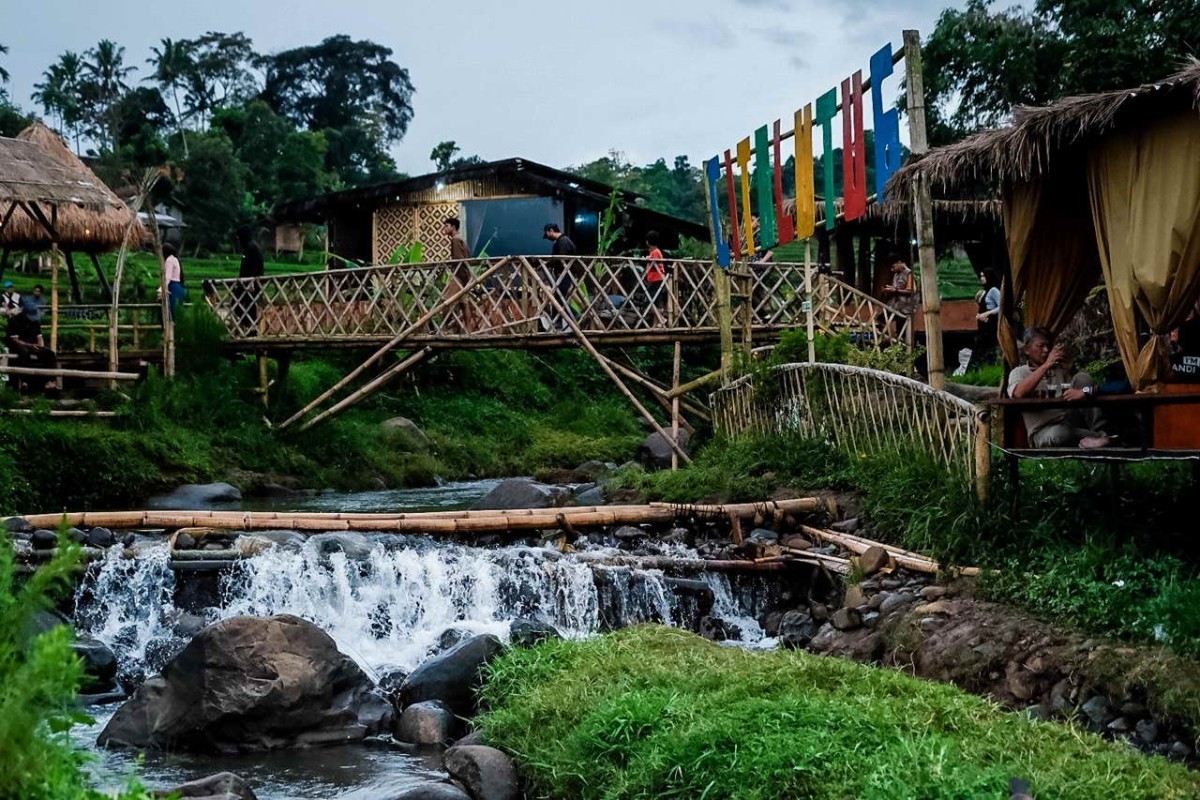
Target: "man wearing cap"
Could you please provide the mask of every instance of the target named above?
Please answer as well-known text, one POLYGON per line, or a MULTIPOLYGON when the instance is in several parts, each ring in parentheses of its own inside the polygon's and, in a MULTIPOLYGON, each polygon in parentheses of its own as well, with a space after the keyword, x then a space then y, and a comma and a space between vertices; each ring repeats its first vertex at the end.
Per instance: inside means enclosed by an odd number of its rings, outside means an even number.
POLYGON ((21 296, 15 291, 13 281, 4 281, 3 288, 3 292, 0 296, 0 313, 5 317, 10 318, 15 316, 21 311, 21 296))
MULTIPOLYGON (((556 260, 559 258, 568 258, 577 254, 577 249, 573 241, 561 231, 557 223, 547 223, 544 227, 543 238, 552 241, 551 256, 556 258, 552 259, 548 265, 551 270, 560 272, 556 289, 559 301, 570 313, 570 297, 574 290, 574 279, 569 262, 556 260)), ((555 327, 564 330, 569 327, 565 319, 561 319, 559 314, 554 313, 553 317, 556 322, 555 327)))

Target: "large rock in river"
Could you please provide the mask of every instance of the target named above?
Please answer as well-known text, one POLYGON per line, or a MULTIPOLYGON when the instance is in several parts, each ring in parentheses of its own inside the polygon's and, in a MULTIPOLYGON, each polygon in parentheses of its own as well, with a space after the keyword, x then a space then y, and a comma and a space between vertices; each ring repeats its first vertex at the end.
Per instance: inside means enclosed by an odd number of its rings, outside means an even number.
POLYGON ((291 614, 268 618, 232 617, 205 628, 156 676, 145 683, 115 714, 98 738, 99 745, 165 750, 211 752, 255 751, 358 741, 389 728, 393 707, 352 660, 337 650, 334 640, 316 626, 291 614))
POLYGON ((459 716, 471 716, 476 710, 479 691, 483 684, 483 668, 502 651, 503 645, 497 637, 490 635, 479 635, 464 641, 442 654, 424 662, 407 677, 399 691, 400 703, 404 706, 430 700, 439 700, 459 716))
POLYGON ((201 509, 232 502, 239 502, 242 498, 241 492, 235 487, 227 483, 220 482, 207 484, 189 484, 180 486, 168 494, 153 497, 148 501, 149 508, 167 510, 184 510, 201 509))
POLYGON ((527 478, 509 478, 502 481, 475 504, 474 508, 482 510, 504 510, 534 508, 549 508, 558 506, 568 499, 568 492, 562 487, 540 483, 527 478))
MULTIPOLYGON (((670 442, 659 433, 655 432, 647 436, 640 447, 638 455, 641 463, 648 468, 670 468, 673 449, 670 442)), ((678 436, 678 441, 681 448, 684 452, 689 452, 689 446, 690 434, 685 430, 680 429, 678 436)))

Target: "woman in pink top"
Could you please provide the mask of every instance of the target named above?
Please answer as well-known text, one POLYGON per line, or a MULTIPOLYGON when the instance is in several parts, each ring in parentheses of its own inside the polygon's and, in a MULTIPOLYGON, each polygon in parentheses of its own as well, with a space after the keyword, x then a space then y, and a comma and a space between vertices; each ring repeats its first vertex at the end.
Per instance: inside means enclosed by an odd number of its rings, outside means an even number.
POLYGON ((169 244, 163 244, 162 251, 164 258, 163 265, 164 275, 167 287, 170 315, 173 321, 176 317, 176 310, 186 297, 186 289, 183 283, 181 265, 174 247, 169 244))

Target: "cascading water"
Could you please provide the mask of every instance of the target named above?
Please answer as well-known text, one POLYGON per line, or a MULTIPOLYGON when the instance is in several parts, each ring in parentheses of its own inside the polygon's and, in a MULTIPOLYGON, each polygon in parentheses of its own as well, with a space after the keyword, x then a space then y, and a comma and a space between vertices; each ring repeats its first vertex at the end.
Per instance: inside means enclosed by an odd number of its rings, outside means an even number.
MULTIPOLYGON (((553 550, 523 546, 496 548, 471 547, 426 539, 336 534, 280 543, 222 573, 219 594, 207 608, 177 609, 174 604, 176 575, 170 567, 165 543, 145 549, 138 559, 123 559, 115 548, 91 573, 78 592, 76 624, 81 633, 103 641, 116 652, 123 676, 135 682, 161 668, 195 630, 179 624, 190 614, 199 614, 205 622, 236 615, 296 614, 327 630, 345 652, 378 676, 394 670, 409 671, 436 650, 447 629, 469 634, 492 633, 505 638, 511 620, 526 617, 552 624, 568 637, 580 637, 602 630, 649 621, 691 627, 690 611, 660 572, 593 564, 553 550)), ((736 591, 724 575, 703 575, 715 601, 712 613, 728 622, 742 642, 762 639, 752 592, 736 591)))

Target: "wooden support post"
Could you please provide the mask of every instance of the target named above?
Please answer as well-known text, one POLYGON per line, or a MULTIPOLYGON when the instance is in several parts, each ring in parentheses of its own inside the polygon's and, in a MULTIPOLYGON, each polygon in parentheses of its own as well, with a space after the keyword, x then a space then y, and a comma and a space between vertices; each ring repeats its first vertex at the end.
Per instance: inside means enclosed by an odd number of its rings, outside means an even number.
POLYGON ((264 407, 269 406, 269 361, 268 357, 264 352, 256 353, 257 370, 258 376, 258 393, 260 394, 262 403, 264 407))
POLYGON ((675 439, 667 433, 648 410, 629 389, 587 338, 570 312, 559 298, 554 288, 548 285, 536 272, 525 257, 521 257, 521 262, 526 269, 526 279, 538 285, 550 303, 569 327, 582 346, 596 361, 609 378, 613 381, 619 390, 635 407, 652 427, 684 462, 691 464, 691 459, 675 439))
MULTIPOLYGON (((931 190, 927 179, 918 172, 913 189, 913 204, 921 271, 921 289, 925 323, 928 376, 930 387, 940 390, 945 388, 944 361, 940 309, 941 305, 934 243, 931 190)), ((903 33, 907 95, 907 108, 910 136, 910 150, 915 157, 928 151, 919 32, 906 29, 903 33)))
POLYGON ((719 375, 723 383, 727 383, 731 376, 733 353, 731 282, 728 272, 717 265, 715 259, 713 263, 714 277, 715 298, 720 340, 720 370, 719 375))
MULTIPOLYGON (((601 354, 609 366, 629 379, 650 390, 652 397, 670 414, 672 406, 672 401, 667 395, 669 390, 655 383, 636 371, 608 357, 601 354)), ((683 409, 707 421, 711 421, 711 415, 701 408, 690 402, 686 401, 680 396, 676 395, 683 409)), ((693 427, 681 416, 681 424, 690 434, 694 433, 693 427)))
POLYGON ((104 272, 97 255, 95 252, 89 254, 92 263, 102 290, 102 292, 106 299, 111 299, 112 293, 112 287, 107 277, 104 272))
POLYGON ((68 273, 69 283, 72 302, 76 304, 83 304, 82 295, 77 273, 72 254, 68 249, 63 254, 68 273))
POLYGON ((815 352, 815 306, 813 294, 812 281, 811 238, 805 240, 805 288, 807 312, 806 317, 807 354, 809 363, 815 363, 816 359, 815 352))
POLYGON ((51 318, 50 349, 57 352, 58 346, 59 308, 58 283, 60 252, 56 243, 52 247, 51 301, 51 318))
POLYGON ((278 428, 283 429, 288 427, 335 394, 416 331, 423 327, 438 314, 449 308, 469 292, 511 261, 509 256, 501 259, 470 280, 457 291, 441 300, 431 309, 377 350, 343 379, 284 421, 278 428))
MULTIPOLYGON (((673 440, 678 444, 680 428, 680 399, 678 395, 671 399, 671 432, 673 440)), ((673 351, 672 382, 672 388, 678 388, 681 375, 681 341, 675 340, 673 351)), ((673 471, 678 469, 678 456, 677 452, 672 452, 671 461, 671 467, 673 471)))
MULTIPOLYGON (((158 265, 159 288, 161 312, 163 328, 162 348, 163 354, 163 372, 166 377, 173 378, 175 373, 174 321, 171 314, 169 294, 165 271, 160 232, 155 211, 152 204, 150 210, 152 240, 158 265)), ((260 381, 265 372, 265 362, 260 358, 260 381)), ((267 394, 265 383, 262 387, 263 402, 266 403, 267 394)))
MULTIPOLYGON (((133 214, 128 222, 123 236, 121 249, 118 254, 113 278, 109 316, 108 351, 109 372, 117 372, 119 357, 118 323, 119 313, 120 289, 124 266, 127 258, 130 240, 134 227, 141 224, 137 215, 143 208, 160 176, 156 169, 147 169, 143 174, 136 199, 132 206, 133 214)), ((115 382, 110 384, 110 388, 116 388, 115 382)))
POLYGON ((300 429, 307 430, 320 421, 368 397, 388 382, 428 356, 432 351, 431 347, 426 347, 411 354, 401 361, 385 370, 378 376, 344 399, 304 423, 300 429))
POLYGON ((990 415, 985 412, 981 414, 977 426, 975 441, 975 480, 977 497, 980 503, 986 502, 989 494, 991 466, 990 437, 990 415))

